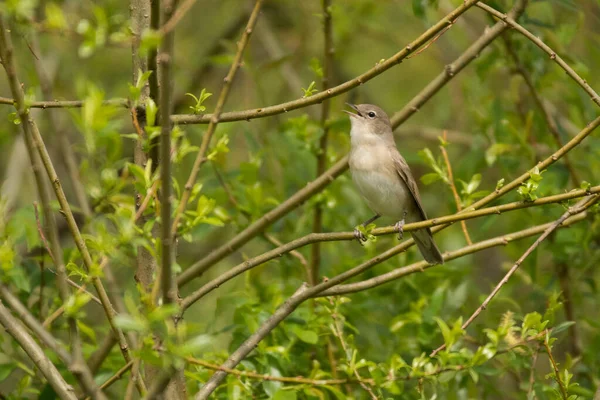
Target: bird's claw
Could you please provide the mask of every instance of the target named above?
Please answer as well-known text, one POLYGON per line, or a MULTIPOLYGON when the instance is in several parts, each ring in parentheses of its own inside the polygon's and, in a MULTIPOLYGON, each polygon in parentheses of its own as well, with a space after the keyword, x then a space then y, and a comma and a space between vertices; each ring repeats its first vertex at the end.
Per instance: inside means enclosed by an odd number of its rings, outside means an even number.
POLYGON ((394 226, 395 228, 398 232, 398 240, 402 240, 404 235, 403 228, 405 224, 405 220, 403 218, 402 220, 397 222, 394 226))
POLYGON ((357 228, 355 228, 354 231, 354 237, 358 240, 359 244, 363 245, 363 243, 367 241, 367 237, 357 228))

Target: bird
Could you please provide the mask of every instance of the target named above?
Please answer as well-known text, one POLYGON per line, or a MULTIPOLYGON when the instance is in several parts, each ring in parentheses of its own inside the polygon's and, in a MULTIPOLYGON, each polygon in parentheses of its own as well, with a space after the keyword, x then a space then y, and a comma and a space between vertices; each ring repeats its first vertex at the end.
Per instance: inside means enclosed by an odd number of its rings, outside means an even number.
MULTIPOLYGON (((353 181, 369 207, 376 215, 361 225, 366 226, 382 216, 394 218, 398 222, 394 225, 398 232, 400 240, 403 236, 403 227, 405 223, 416 222, 427 219, 420 197, 417 184, 407 163, 396 147, 391 123, 387 114, 380 107, 369 104, 361 104, 357 105, 346 103, 354 112, 343 110, 350 115, 351 127, 351 148, 349 158, 349 164, 353 181)), ((434 240, 430 228, 424 228, 412 232, 412 236, 425 260, 431 264, 443 264, 443 257, 434 240)), ((361 245, 366 239, 357 227, 353 232, 361 245)))

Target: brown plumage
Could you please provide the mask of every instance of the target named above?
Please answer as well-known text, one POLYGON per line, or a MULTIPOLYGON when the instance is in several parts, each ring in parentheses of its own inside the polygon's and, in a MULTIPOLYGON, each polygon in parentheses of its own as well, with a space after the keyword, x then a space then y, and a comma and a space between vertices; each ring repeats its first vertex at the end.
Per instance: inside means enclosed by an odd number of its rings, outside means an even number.
MULTIPOLYGON (((383 110, 376 106, 367 104, 360 105, 350 105, 357 113, 350 113, 352 126, 351 137, 350 167, 354 181, 369 206, 378 215, 366 222, 371 222, 380 216, 389 216, 400 222, 395 225, 401 234, 404 222, 416 222, 427 219, 420 197, 417 184, 408 165, 397 149, 394 139, 391 124, 387 115, 383 110)), ((432 264, 443 264, 443 258, 433 239, 430 228, 412 231, 413 238, 426 261, 432 264)))

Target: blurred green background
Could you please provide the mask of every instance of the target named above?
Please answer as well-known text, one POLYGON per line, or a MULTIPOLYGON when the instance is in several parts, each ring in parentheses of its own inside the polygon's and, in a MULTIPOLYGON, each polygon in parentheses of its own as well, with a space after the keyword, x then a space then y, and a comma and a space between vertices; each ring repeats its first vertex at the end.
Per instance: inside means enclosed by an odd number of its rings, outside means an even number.
MULTIPOLYGON (((8 0, 2 6, 10 15, 20 77, 31 97, 42 99, 33 58, 40 57, 52 79, 55 99, 87 99, 88 107, 68 110, 32 110, 74 205, 54 127, 48 124, 47 113, 55 113, 81 161, 82 180, 99 218, 86 226, 103 225, 115 206, 133 206, 133 185, 114 185, 127 160, 132 162, 132 141, 120 135, 133 133, 128 110, 95 107, 97 100, 128 96, 132 75, 128 1, 64 1, 8 0), (32 28, 39 33, 43 54, 33 54, 28 43, 32 28)), ((465 184, 482 179, 476 191, 493 191, 499 180, 511 181, 559 148, 500 37, 397 131, 397 144, 417 178, 434 171, 421 152, 427 147, 442 165, 439 138, 447 130, 447 147, 459 193, 465 184)), ((190 242, 179 240, 176 262, 183 270, 316 178, 316 158, 323 129, 319 122, 321 106, 317 105, 268 118, 220 124, 212 144, 227 136, 229 150, 201 169, 202 194, 215 201, 214 214, 224 226, 203 225, 192 231, 190 242), (222 185, 225 181, 236 203, 222 185)), ((469 316, 535 238, 529 238, 471 255, 370 290, 348 296, 349 301, 334 307, 345 318, 347 339, 360 358, 387 365, 397 356, 408 363, 444 342, 435 316, 449 323, 469 316)), ((497 329, 509 311, 519 323, 527 313, 540 312, 553 327, 572 319, 576 325, 558 334, 553 354, 578 384, 581 398, 590 398, 600 382, 599 272, 600 234, 598 217, 593 217, 554 234, 529 257, 487 309, 467 331, 470 339, 460 343, 465 349, 488 343, 484 328, 497 329)), ((300 98, 313 81, 319 90, 323 63, 322 11, 320 2, 273 1, 266 1, 224 110, 229 111, 260 107, 300 98)), ((397 52, 463 1, 332 1, 334 53, 331 85, 335 86, 357 76, 397 52)), ((212 351, 201 355, 219 363, 307 278, 301 260, 288 254, 258 267, 217 289, 186 312, 186 322, 213 338, 212 351)), ((494 22, 483 10, 473 7, 427 49, 352 91, 332 99, 327 156, 329 166, 349 151, 349 127, 344 102, 378 104, 391 115, 401 109, 494 22)), ((190 113, 193 100, 184 93, 198 94, 204 88, 213 95, 204 104, 211 113, 253 2, 198 0, 176 29, 174 84, 175 113, 190 113)), ((562 56, 593 88, 600 89, 600 3, 596 0, 530 1, 520 22, 562 56)), ((286 376, 306 375, 328 368, 327 344, 331 342, 337 358, 346 359, 330 328, 326 302, 306 303, 259 346, 241 368, 286 376)), ((35 199, 35 187, 10 105, 0 108, 0 172, 5 209, 14 226, 12 240, 23 255, 21 265, 29 285, 31 305, 35 304, 40 277, 35 261, 26 252, 39 245, 31 204, 35 199)), ((478 378, 465 371, 443 379, 399 381, 397 388, 382 389, 388 398, 527 398, 532 348, 505 354, 477 370, 478 378)), ((598 114, 597 106, 543 51, 510 29, 507 36, 556 123, 564 144, 598 114)), ((283 243, 311 233, 314 204, 324 205, 323 231, 349 231, 372 215, 346 173, 321 192, 266 230, 283 243)), ((555 220, 565 209, 556 204, 471 220, 466 224, 474 242, 555 220)), ((333 277, 397 244, 396 236, 385 236, 362 247, 355 242, 322 243, 321 275, 333 277)), ((581 180, 596 185, 600 182, 600 142, 595 132, 568 155, 581 180)), ((182 290, 182 296, 238 263, 274 247, 260 235, 182 290)), ((419 187, 429 218, 454 213, 457 208, 448 185, 439 180, 419 187)), ((133 244, 121 241, 111 262, 122 286, 113 290, 137 296, 133 276, 133 244)), ((536 194, 541 197, 576 188, 561 160, 545 171, 536 194)), ((218 392, 221 398, 270 398, 283 388, 241 383, 232 377, 218 392)), ((537 399, 554 398, 550 368, 546 355, 540 355, 534 376, 537 399)), ((413 248, 358 276, 363 280, 422 259, 413 248)), ((459 223, 435 236, 442 252, 466 245, 459 223)), ((175 179, 182 188, 195 157, 191 153, 174 166, 175 179)), ((180 126, 191 145, 199 145, 206 125, 180 126)), ((336 398, 335 390, 316 389, 321 395, 305 390, 297 398, 336 398)), ((90 304, 86 321, 94 328, 102 310, 90 304)), ((359 386, 338 389, 355 398, 368 398, 359 386)), ((507 13, 513 1, 489 1, 489 5, 507 13)), ((5 74, 1 74, 0 95, 11 98, 5 74)), ((514 191, 494 204, 522 199, 514 191)), ((116 348, 105 374, 120 361, 116 348)), ((64 246, 73 250, 72 242, 65 231, 64 246)), ((310 246, 298 251, 310 261, 310 246)), ((200 368, 200 378, 211 374, 200 368)))

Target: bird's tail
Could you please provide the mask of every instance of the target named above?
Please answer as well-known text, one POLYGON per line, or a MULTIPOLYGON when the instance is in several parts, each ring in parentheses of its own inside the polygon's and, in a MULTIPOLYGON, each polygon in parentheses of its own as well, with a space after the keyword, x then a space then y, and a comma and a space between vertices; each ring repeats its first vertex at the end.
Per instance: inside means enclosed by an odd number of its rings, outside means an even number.
POLYGON ((443 264, 444 262, 442 255, 439 250, 434 241, 433 237, 429 228, 425 228, 427 229, 422 229, 412 232, 412 236, 420 251, 426 261, 431 264, 443 264))

